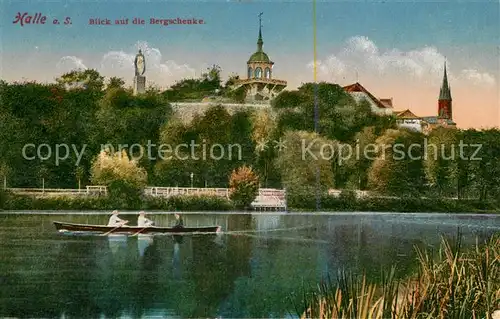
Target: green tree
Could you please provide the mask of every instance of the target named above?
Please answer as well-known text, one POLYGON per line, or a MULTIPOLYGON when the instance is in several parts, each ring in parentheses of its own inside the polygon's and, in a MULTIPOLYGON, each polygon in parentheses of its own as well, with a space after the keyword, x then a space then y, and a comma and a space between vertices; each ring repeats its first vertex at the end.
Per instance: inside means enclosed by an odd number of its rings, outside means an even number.
POLYGON ((355 141, 352 147, 353 153, 346 162, 346 167, 350 172, 348 184, 350 189, 358 189, 363 190, 367 189, 368 179, 368 173, 374 159, 372 158, 376 140, 378 136, 376 134, 376 129, 373 125, 369 127, 365 127, 362 131, 357 133, 355 137, 355 141))
POLYGON ((430 132, 427 138, 426 155, 424 159, 427 180, 432 194, 439 196, 451 196, 456 192, 457 176, 457 162, 459 158, 458 140, 457 129, 441 128, 437 128, 430 132))
POLYGON ((275 141, 279 140, 281 134, 277 129, 275 120, 271 111, 267 109, 260 109, 253 112, 252 121, 252 137, 255 147, 255 167, 259 175, 263 187, 281 187, 281 176, 279 170, 276 166, 276 158, 278 153, 275 148, 275 141))
POLYGON ((309 192, 314 192, 318 187, 321 192, 325 192, 333 186, 333 175, 331 161, 334 155, 334 151, 336 147, 336 143, 321 137, 318 134, 301 131, 291 131, 285 133, 281 146, 282 150, 278 153, 277 162, 277 166, 281 172, 282 180, 284 186, 289 194, 309 192), (319 182, 316 178, 319 171, 319 182))
POLYGON ((75 70, 64 74, 56 79, 57 83, 69 89, 89 89, 95 91, 102 91, 104 87, 104 77, 97 71, 93 69, 82 70, 75 70))
POLYGON ((161 158, 157 161, 155 169, 155 184, 162 186, 178 186, 180 187, 189 185, 189 177, 187 172, 193 168, 192 163, 189 159, 190 153, 189 149, 179 147, 184 144, 189 145, 189 141, 193 135, 190 130, 189 125, 185 124, 180 120, 175 117, 161 127, 160 140, 160 145, 164 145, 163 149, 158 151, 161 158))
POLYGON ((481 131, 478 140, 468 145, 469 153, 472 153, 468 160, 474 162, 477 172, 479 182, 478 187, 479 199, 483 201, 491 199, 493 194, 498 200, 500 192, 500 131, 497 129, 490 129, 481 131))
POLYGON ((112 88, 123 88, 124 84, 125 86, 125 82, 123 79, 116 77, 112 77, 108 79, 110 80, 109 81, 107 87, 108 90, 112 88))
POLYGON ((377 116, 372 113, 370 106, 366 101, 358 103, 339 85, 323 82, 318 84, 311 83, 307 83, 303 85, 296 90, 282 93, 272 102, 272 107, 279 113, 278 126, 283 130, 296 130, 315 131, 316 127, 315 124, 317 118, 318 130, 325 137, 343 142, 347 142, 353 139, 354 135, 364 127, 370 125, 382 125, 377 122, 386 123, 387 121, 386 117, 377 116))
POLYGON ((137 162, 130 159, 125 151, 114 153, 104 149, 96 158, 92 165, 91 180, 95 185, 104 185, 108 187, 109 195, 116 205, 125 208, 133 206, 139 201, 147 182, 147 174, 146 170, 139 166, 137 162))
POLYGON ((385 134, 376 140, 377 150, 376 157, 369 172, 368 179, 369 187, 374 190, 386 194, 400 196, 417 196, 423 192, 425 188, 425 181, 423 141, 423 134, 405 129, 400 130, 387 130, 385 134))

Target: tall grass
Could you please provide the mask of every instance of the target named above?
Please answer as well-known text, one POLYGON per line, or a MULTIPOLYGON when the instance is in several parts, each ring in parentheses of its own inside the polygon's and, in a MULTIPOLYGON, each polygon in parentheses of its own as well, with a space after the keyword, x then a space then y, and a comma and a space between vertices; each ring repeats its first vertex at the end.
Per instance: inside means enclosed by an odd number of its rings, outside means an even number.
POLYGON ((367 282, 366 276, 355 277, 344 272, 340 272, 335 282, 330 280, 319 285, 317 291, 304 295, 304 308, 298 313, 301 318, 335 319, 339 318, 374 319, 390 318, 395 319, 443 319, 447 318, 458 319, 492 319, 493 312, 500 309, 500 233, 493 236, 481 246, 477 241, 474 249, 464 252, 460 234, 453 243, 443 237, 437 252, 416 248, 419 268, 416 274, 404 280, 395 280, 395 267, 383 273, 381 284, 367 282))

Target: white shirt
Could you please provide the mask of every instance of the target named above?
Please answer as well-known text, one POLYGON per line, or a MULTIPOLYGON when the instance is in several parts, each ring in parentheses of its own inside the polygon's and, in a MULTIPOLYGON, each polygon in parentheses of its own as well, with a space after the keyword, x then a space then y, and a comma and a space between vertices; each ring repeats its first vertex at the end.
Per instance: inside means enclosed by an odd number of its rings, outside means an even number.
POLYGON ((108 225, 109 226, 117 226, 123 222, 124 221, 117 216, 119 215, 114 214, 109 218, 108 225))
POLYGON ((153 224, 153 222, 145 217, 143 216, 139 216, 138 219, 138 223, 137 221, 138 226, 143 227, 152 226, 153 224))

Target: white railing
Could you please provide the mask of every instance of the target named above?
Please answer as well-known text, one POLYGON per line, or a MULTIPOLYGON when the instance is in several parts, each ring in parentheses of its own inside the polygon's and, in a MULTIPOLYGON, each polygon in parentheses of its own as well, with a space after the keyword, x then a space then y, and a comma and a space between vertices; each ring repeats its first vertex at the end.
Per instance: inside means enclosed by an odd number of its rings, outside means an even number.
POLYGON ((264 196, 258 195, 252 203, 251 206, 255 208, 286 208, 286 200, 277 196, 264 196))
POLYGON ((144 191, 145 195, 153 196, 168 197, 182 195, 213 195, 228 198, 229 196, 229 189, 225 188, 195 188, 173 187, 146 187, 144 191))
POLYGON ((263 196, 265 197, 269 196, 273 196, 283 200, 285 199, 285 190, 279 189, 272 189, 266 188, 262 188, 260 189, 259 190, 259 196, 263 196))
MULTIPOLYGON (((167 197, 182 195, 213 195, 225 198, 229 198, 229 188, 194 188, 172 187, 146 187, 144 193, 146 195, 158 197, 167 197)), ((253 208, 286 208, 286 200, 285 191, 280 189, 275 189, 261 188, 258 195, 251 205, 253 208)))
POLYGON ((88 186, 83 189, 66 189, 44 188, 7 188, 10 192, 21 194, 33 194, 56 195, 107 195, 107 186, 88 186))

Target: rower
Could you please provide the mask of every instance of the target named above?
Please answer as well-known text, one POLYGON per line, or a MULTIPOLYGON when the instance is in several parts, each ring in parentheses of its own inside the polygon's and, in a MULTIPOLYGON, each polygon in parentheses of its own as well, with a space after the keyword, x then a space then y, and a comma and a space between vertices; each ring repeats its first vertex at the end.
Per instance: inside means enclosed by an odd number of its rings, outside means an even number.
POLYGON ((112 213, 112 215, 109 219, 108 224, 108 226, 120 226, 125 224, 129 222, 127 220, 123 220, 118 217, 119 212, 116 210, 115 209, 112 213))
POLYGON ((154 225, 154 222, 151 220, 145 217, 145 212, 143 211, 141 211, 138 218, 137 225, 141 227, 149 227, 154 225))
POLYGON ((176 212, 175 216, 176 220, 176 224, 175 224, 174 228, 182 228, 184 227, 183 222, 183 221, 182 217, 178 214, 176 212))

